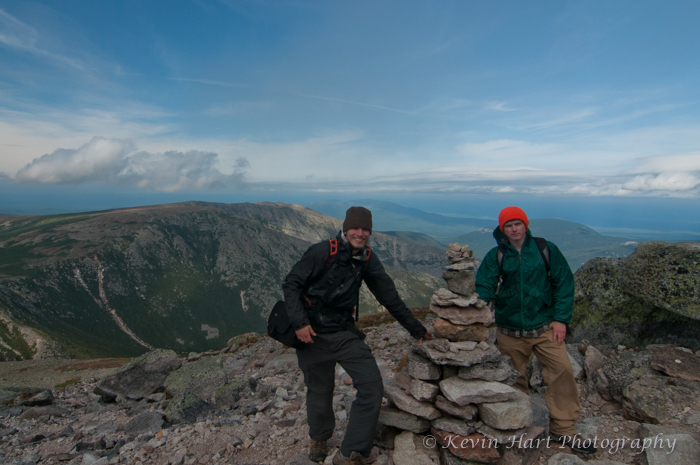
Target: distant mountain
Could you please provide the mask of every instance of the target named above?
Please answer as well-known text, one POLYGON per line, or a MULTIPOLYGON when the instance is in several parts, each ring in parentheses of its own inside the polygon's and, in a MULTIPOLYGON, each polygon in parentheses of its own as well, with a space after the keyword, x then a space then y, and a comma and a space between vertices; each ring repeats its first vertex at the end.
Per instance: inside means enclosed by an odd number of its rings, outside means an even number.
MULTIPOLYGON (((581 224, 558 219, 551 218, 547 219, 531 219, 529 226, 533 235, 537 237, 543 237, 557 245, 565 256, 571 268, 574 272, 590 259, 597 257, 605 257, 614 258, 625 257, 634 251, 638 243, 624 238, 603 236, 587 226, 581 224)), ((461 244, 468 244, 478 258, 483 258, 488 251, 497 245, 492 232, 499 225, 493 225, 452 238, 449 242, 457 242, 461 244)))
MULTIPOLYGON (((74 214, 43 216, 17 216, 0 218, 0 346, 7 359, 47 346, 70 357, 136 356, 151 347, 168 348, 182 353, 222 347, 231 336, 250 331, 264 332, 268 311, 282 295, 280 286, 286 274, 310 244, 335 236, 343 222, 304 207, 279 203, 239 204, 218 204, 199 202, 183 203, 74 214), (16 340, 18 334, 37 333, 29 345, 16 340)), ((395 281, 400 293, 409 306, 426 306, 432 293, 440 286, 444 249, 374 232, 370 243, 395 281)), ((363 314, 378 305, 365 288, 360 299, 363 314)))
POLYGON ((410 231, 382 231, 382 233, 388 235, 398 237, 418 243, 442 248, 446 248, 446 244, 442 244, 435 239, 427 235, 410 231))
POLYGON ((465 232, 487 226, 494 221, 478 218, 464 218, 447 216, 423 211, 418 209, 406 207, 389 202, 368 199, 345 202, 331 200, 311 203, 307 206, 312 209, 329 216, 337 218, 344 218, 346 210, 351 206, 363 206, 370 209, 373 214, 373 226, 376 231, 410 231, 427 235, 437 239, 444 237, 455 236, 465 232))

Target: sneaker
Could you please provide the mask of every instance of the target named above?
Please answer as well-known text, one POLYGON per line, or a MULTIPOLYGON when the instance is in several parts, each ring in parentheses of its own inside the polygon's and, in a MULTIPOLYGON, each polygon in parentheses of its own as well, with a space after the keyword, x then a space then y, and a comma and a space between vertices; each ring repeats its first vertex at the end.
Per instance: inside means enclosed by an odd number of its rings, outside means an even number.
POLYGON ((571 448, 572 451, 584 454, 593 454, 597 452, 597 448, 593 445, 593 441, 581 437, 577 434, 573 436, 567 435, 558 435, 551 432, 549 436, 552 441, 560 443, 571 448))
POLYGON ((328 454, 328 447, 326 441, 315 441, 313 439, 309 451, 309 458, 311 461, 319 463, 324 461, 328 454))

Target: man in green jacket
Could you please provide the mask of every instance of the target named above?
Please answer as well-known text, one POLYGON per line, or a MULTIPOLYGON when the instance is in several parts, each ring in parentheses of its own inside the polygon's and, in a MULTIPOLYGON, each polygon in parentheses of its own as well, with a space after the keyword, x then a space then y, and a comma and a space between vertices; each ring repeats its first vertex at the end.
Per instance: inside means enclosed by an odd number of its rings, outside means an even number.
POLYGON ((575 452, 594 453, 597 449, 576 435, 575 423, 578 419, 580 407, 577 387, 564 342, 572 314, 574 294, 574 279, 568 263, 556 245, 548 241, 539 247, 528 228, 529 224, 527 216, 521 208, 511 206, 502 210, 499 215, 499 227, 492 233, 499 245, 488 252, 478 271, 476 279, 476 291, 485 302, 494 301, 496 323, 498 327, 497 344, 502 354, 510 357, 514 368, 521 374, 515 387, 529 395, 528 381, 525 377, 526 366, 533 352, 543 366, 542 375, 547 385, 545 399, 549 410, 551 439, 571 447, 575 452))

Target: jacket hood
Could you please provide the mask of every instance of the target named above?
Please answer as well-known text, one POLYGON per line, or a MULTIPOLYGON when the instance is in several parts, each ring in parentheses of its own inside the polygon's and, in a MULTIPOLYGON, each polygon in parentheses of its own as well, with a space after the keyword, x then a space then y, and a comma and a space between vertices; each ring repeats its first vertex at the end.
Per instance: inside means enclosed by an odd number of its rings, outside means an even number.
MULTIPOLYGON (((500 227, 496 227, 493 232, 493 236, 495 239, 498 245, 502 244, 503 243, 507 244, 508 243, 508 239, 504 232, 502 231, 501 231, 500 227)), ((528 229, 526 232, 526 239, 527 241, 527 237, 532 237, 532 232, 528 229)))

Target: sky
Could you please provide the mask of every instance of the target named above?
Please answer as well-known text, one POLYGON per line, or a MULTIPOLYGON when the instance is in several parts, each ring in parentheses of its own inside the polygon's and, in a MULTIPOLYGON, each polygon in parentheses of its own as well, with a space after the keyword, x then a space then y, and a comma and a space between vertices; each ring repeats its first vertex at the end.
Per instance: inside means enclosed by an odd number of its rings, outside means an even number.
MULTIPOLYGON (((498 206, 521 202, 575 221, 603 208, 639 217, 655 212, 649 221, 674 223, 674 230, 700 235, 700 134, 700 3, 691 1, 501 1, 296 1, 195 0, 143 1, 0 1, 0 211, 7 213, 59 212, 186 200, 308 202, 324 198, 375 198, 442 213, 496 217, 498 206)), ((630 218, 610 213, 594 227, 623 229, 630 226, 630 218)))

